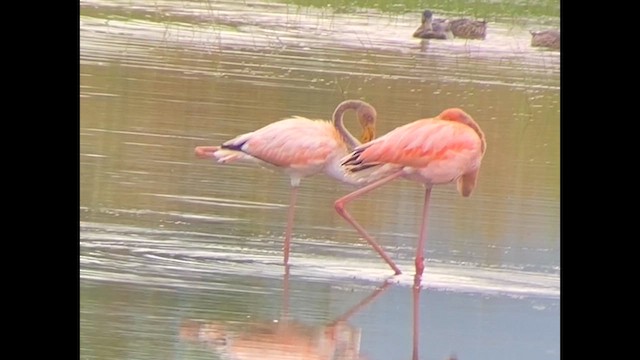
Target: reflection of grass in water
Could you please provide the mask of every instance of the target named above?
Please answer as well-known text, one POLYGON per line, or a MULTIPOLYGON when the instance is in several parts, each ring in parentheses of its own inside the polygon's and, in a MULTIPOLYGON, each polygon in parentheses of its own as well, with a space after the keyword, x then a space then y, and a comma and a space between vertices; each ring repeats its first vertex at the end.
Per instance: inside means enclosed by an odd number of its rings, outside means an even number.
POLYGON ((492 19, 496 17, 536 17, 541 16, 560 17, 560 4, 559 0, 475 0, 347 0, 283 0, 283 2, 302 6, 325 7, 331 7, 337 12, 351 12, 357 8, 374 8, 383 12, 398 13, 423 10, 428 8, 449 15, 462 15, 480 18, 492 19))

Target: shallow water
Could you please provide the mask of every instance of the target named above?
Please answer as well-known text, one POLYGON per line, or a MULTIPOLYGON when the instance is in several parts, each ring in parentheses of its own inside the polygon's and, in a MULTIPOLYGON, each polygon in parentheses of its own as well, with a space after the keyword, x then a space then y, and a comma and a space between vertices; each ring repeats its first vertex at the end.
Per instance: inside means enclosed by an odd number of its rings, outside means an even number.
POLYGON ((443 359, 455 352, 459 359, 559 359, 559 122, 560 52, 529 48, 529 26, 493 22, 485 41, 421 41, 410 36, 419 23, 420 11, 397 15, 362 8, 347 13, 268 2, 204 2, 82 1, 80 23, 80 130, 81 210, 80 214, 81 358, 229 358, 245 337, 254 337, 247 347, 282 347, 280 341, 297 333, 319 353, 332 349, 337 358, 404 359, 412 357, 413 260, 422 202, 422 188, 413 182, 397 181, 350 205, 352 213, 372 233, 403 271, 379 295, 337 329, 332 323, 388 279, 392 272, 333 210, 333 201, 352 189, 321 176, 304 179, 299 192, 289 277, 284 277, 281 248, 289 194, 289 179, 283 174, 243 165, 220 165, 193 157, 194 146, 215 144, 291 115, 328 119, 337 103, 348 98, 360 98, 377 107, 379 135, 405 123, 437 114, 446 107, 460 107, 471 113, 486 133, 488 146, 477 188, 471 198, 461 198, 453 187, 436 187, 432 196, 426 268, 419 300, 419 359, 443 359), (340 335, 336 344, 319 335, 336 330, 340 335), (225 332, 223 349, 219 336, 212 340, 204 335, 225 332), (275 322, 282 325, 266 330, 263 324, 275 322))

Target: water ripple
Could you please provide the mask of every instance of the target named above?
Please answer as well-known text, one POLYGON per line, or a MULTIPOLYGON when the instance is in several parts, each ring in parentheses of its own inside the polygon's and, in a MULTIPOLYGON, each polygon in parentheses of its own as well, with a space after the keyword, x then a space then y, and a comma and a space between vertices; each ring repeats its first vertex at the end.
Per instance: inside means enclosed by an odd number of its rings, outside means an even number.
POLYGON ((391 15, 370 11, 328 15, 321 9, 309 9, 303 13, 285 10, 275 13, 258 9, 270 5, 255 3, 256 11, 234 10, 233 4, 224 3, 224 8, 217 9, 215 5, 193 2, 176 4, 172 1, 154 2, 154 7, 129 1, 118 3, 94 0, 81 2, 81 6, 119 8, 130 16, 121 18, 112 16, 108 19, 86 15, 81 16, 81 64, 98 64, 115 59, 127 66, 178 72, 180 76, 187 74, 199 74, 251 82, 263 86, 308 87, 309 78, 323 73, 368 76, 374 78, 387 74, 401 79, 416 80, 438 76, 452 82, 464 81, 477 83, 524 87, 558 88, 560 61, 559 53, 529 47, 530 35, 527 29, 504 23, 492 23, 486 41, 467 41, 460 39, 445 41, 433 41, 414 39, 411 35, 419 18, 418 14, 408 14, 389 22, 391 15), (162 53, 166 50, 187 53, 183 63, 167 63, 162 53), (226 63, 215 55, 221 51, 236 58, 238 62, 226 63), (262 59, 265 55, 269 57, 271 66, 265 66, 262 59), (148 12, 145 16, 132 12, 132 8, 148 12), (352 59, 354 51, 362 54, 356 60, 352 59), (183 21, 168 21, 179 15, 183 21), (447 77, 445 71, 456 69, 447 77))
MULTIPOLYGON (((221 278, 230 274, 276 279, 281 277, 283 272, 281 251, 273 247, 251 247, 252 241, 238 236, 222 236, 141 228, 128 226, 81 222, 81 278, 88 279, 134 283, 156 284, 161 287, 190 287, 209 288, 207 279, 221 278)), ((486 295, 502 295, 518 297, 559 297, 559 274, 522 271, 511 269, 484 267, 458 263, 442 263, 428 260, 422 286, 433 290, 475 293, 486 295)), ((390 277, 391 272, 380 259, 371 255, 364 257, 364 253, 371 253, 369 249, 357 254, 357 262, 347 260, 354 258, 353 249, 343 245, 336 246, 333 253, 320 255, 312 251, 302 251, 296 252, 291 271, 292 275, 309 281, 330 282, 365 282, 378 283, 387 279, 404 286, 413 286, 413 262, 411 258, 397 260, 398 266, 406 271, 402 275, 390 277)), ((324 241, 320 244, 315 239, 304 239, 304 246, 334 246, 324 241)), ((215 283, 213 290, 221 285, 215 283)))

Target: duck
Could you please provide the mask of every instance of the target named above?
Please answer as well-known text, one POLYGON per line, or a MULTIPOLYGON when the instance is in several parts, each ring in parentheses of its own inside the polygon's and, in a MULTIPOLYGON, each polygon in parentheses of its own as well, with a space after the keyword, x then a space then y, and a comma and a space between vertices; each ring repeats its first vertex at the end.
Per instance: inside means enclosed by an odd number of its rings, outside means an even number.
POLYGON ((424 38, 447 39, 453 37, 469 39, 479 39, 484 40, 486 36, 487 22, 462 18, 453 20, 443 19, 433 19, 433 13, 429 10, 425 10, 422 15, 422 23, 418 29, 413 34, 414 37, 424 38))
POLYGON ((560 50, 560 30, 544 30, 542 31, 530 31, 531 36, 532 34, 531 45, 533 47, 543 47, 560 50))
POLYGON ((443 19, 433 19, 433 13, 429 10, 425 10, 422 15, 421 25, 413 32, 413 37, 419 38, 430 39, 448 39, 453 37, 448 21, 443 19))
POLYGON ((473 20, 461 18, 449 21, 451 30, 454 36, 459 38, 484 40, 486 37, 487 22, 483 20, 481 21, 477 20, 473 20))

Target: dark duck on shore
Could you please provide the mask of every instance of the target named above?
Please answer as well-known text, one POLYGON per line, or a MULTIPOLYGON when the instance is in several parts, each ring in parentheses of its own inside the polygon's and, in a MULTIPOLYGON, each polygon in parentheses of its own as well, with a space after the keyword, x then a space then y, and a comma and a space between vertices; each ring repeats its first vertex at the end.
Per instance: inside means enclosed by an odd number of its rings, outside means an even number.
POLYGON ((414 37, 444 39, 455 37, 469 39, 485 39, 487 25, 486 21, 471 20, 462 18, 453 20, 443 19, 433 19, 433 13, 429 10, 425 10, 422 15, 422 24, 413 34, 414 37))
POLYGON ((544 47, 552 49, 560 49, 560 31, 556 30, 545 30, 543 31, 530 31, 531 35, 532 35, 531 44, 532 47, 544 47))

